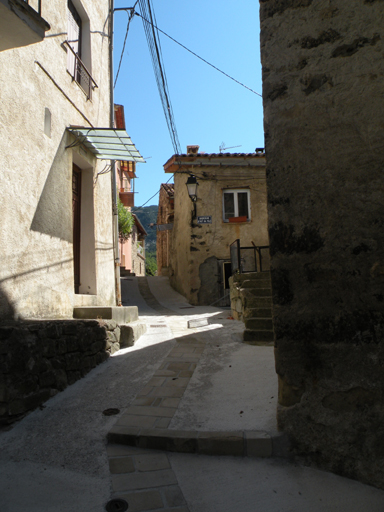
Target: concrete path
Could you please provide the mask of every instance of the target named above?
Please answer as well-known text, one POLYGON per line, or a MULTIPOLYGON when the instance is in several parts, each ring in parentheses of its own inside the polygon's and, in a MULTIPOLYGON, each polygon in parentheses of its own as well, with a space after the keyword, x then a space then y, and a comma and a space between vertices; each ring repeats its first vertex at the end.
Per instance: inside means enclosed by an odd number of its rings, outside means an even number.
MULTIPOLYGON (((125 500, 129 505, 128 511, 219 512, 261 512, 384 511, 384 492, 338 476, 298 465, 276 457, 265 458, 206 455, 153 450, 150 443, 168 448, 170 442, 177 443, 177 432, 190 432, 201 448, 200 453, 230 446, 237 451, 241 445, 243 454, 256 447, 244 437, 245 432, 264 432, 268 444, 276 435, 275 413, 277 388, 272 347, 250 347, 241 343, 242 324, 230 319, 230 311, 216 308, 192 307, 169 287, 167 278, 127 278, 122 280, 123 299, 126 305, 139 305, 140 320, 146 322, 149 331, 132 347, 118 352, 86 377, 50 400, 42 410, 35 411, 8 431, 0 432, 0 491, 2 512, 54 512, 103 511, 110 498, 125 500), (134 440, 141 439, 140 447, 106 443, 107 435, 118 429, 135 429, 134 440), (207 318, 208 326, 188 330, 187 321, 207 318), (233 443, 220 443, 220 436, 234 430, 233 443), (114 407, 122 411, 116 416, 107 416, 102 412, 114 407), (206 432, 215 432, 216 442, 206 436, 206 432), (147 435, 153 430, 164 435, 160 436, 147 435)), ((123 503, 116 501, 114 510, 124 510, 123 503)))

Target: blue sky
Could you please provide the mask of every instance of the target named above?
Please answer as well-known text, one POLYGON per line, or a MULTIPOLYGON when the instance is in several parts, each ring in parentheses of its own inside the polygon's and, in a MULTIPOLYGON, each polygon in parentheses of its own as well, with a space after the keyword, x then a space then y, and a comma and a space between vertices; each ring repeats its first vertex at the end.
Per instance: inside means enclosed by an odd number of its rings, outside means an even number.
MULTIPOLYGON (((200 152, 218 153, 220 145, 224 142, 226 147, 241 146, 227 151, 232 152, 253 152, 255 148, 264 146, 262 99, 209 66, 160 33, 161 48, 175 122, 182 152, 186 152, 186 146, 192 144, 200 145, 200 152)), ((158 27, 185 46, 235 79, 261 94, 262 90, 259 39, 259 2, 255 0, 246 0, 236 3, 225 0, 152 0, 158 27)), ((121 69, 115 90, 115 103, 124 105, 127 132, 147 163, 137 165, 137 179, 135 185, 135 206, 142 206, 158 191, 161 183, 167 181, 171 175, 164 173, 163 165, 174 153, 157 87, 141 18, 136 15, 131 22, 121 69)), ((114 73, 116 74, 125 35, 128 16, 125 12, 119 11, 115 13, 114 56, 114 73)), ((134 2, 129 0, 115 0, 115 7, 132 7, 134 2)), ((155 196, 146 205, 158 204, 158 196, 155 196)))

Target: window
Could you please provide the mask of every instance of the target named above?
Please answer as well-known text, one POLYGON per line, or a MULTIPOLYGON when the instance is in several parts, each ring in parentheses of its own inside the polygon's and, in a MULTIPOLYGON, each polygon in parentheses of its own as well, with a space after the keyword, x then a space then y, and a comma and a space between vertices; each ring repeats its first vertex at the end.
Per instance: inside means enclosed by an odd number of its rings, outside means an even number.
POLYGON ((243 189, 228 189, 223 191, 223 218, 224 222, 230 222, 234 220, 239 222, 243 221, 244 222, 250 220, 250 194, 249 190, 243 189))
POLYGON ((74 81, 78 83, 90 100, 92 91, 97 85, 91 75, 91 53, 90 30, 90 23, 87 15, 79 0, 68 0, 67 7, 67 14, 68 18, 67 27, 67 39, 66 43, 67 55, 67 69, 74 81))

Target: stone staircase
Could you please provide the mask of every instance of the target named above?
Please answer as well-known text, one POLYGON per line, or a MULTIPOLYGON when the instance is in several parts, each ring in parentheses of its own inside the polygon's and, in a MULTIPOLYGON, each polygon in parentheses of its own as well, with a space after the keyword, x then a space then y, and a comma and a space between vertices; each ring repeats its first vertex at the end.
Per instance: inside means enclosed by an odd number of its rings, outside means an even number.
POLYGON ((244 342, 253 345, 273 345, 274 340, 274 336, 272 314, 272 293, 270 272, 264 272, 260 273, 254 273, 236 274, 230 278, 231 300, 231 304, 232 314, 235 319, 243 321, 245 325, 245 330, 243 336, 244 342))

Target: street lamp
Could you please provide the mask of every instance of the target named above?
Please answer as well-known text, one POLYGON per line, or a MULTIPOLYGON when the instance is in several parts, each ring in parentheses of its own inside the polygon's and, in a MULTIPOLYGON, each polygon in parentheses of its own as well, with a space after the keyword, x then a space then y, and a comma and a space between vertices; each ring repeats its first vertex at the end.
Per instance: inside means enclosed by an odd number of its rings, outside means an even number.
POLYGON ((197 188, 198 184, 197 181, 196 176, 192 175, 190 175, 187 180, 186 185, 188 190, 188 194, 192 202, 195 203, 197 200, 197 188))

